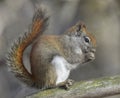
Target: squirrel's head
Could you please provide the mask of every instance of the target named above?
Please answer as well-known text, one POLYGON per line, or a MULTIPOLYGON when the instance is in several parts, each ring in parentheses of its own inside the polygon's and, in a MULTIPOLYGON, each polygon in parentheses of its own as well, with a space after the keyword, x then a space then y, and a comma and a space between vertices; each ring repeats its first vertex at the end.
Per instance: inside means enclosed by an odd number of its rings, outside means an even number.
POLYGON ((95 38, 92 34, 87 31, 86 26, 82 23, 78 22, 78 23, 69 29, 68 29, 66 33, 64 33, 65 37, 66 37, 66 41, 68 45, 67 44, 68 48, 67 49, 71 51, 71 54, 69 53, 71 56, 71 63, 85 63, 91 61, 95 59, 96 44, 96 40, 95 38), (68 49, 69 48, 71 49, 68 49))

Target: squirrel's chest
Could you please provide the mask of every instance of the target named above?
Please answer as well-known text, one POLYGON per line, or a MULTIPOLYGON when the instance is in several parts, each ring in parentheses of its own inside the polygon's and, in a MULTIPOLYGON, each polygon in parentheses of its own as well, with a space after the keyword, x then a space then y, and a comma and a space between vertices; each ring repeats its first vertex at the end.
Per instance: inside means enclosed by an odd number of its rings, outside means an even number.
POLYGON ((55 56, 52 61, 53 62, 51 62, 54 67, 55 67, 57 76, 56 85, 60 83, 65 81, 68 77, 70 73, 70 69, 66 66, 68 66, 68 62, 63 58, 59 56, 55 56))

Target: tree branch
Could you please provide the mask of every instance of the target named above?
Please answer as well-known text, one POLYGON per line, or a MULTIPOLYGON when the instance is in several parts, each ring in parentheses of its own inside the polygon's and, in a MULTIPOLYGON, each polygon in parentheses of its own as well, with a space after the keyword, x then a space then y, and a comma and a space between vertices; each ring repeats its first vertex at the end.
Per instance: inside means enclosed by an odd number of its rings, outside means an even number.
POLYGON ((53 89, 51 89, 43 91, 37 93, 26 97, 27 98, 99 98, 113 95, 120 94, 120 76, 114 76, 112 77, 98 78, 98 79, 86 81, 77 82, 72 86, 71 86, 70 90, 66 91, 67 90, 57 88, 53 89))

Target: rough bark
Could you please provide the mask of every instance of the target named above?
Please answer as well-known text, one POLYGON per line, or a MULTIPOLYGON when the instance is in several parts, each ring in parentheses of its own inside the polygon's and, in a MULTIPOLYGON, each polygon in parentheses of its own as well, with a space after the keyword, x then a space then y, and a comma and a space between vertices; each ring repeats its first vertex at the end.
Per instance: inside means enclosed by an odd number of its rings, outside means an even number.
POLYGON ((46 90, 39 92, 36 93, 26 97, 27 98, 99 98, 103 97, 110 96, 118 94, 120 94, 120 76, 113 76, 111 77, 100 78, 96 79, 87 81, 83 81, 77 82, 72 86, 71 86, 70 90, 67 91, 63 89, 58 88, 46 90))

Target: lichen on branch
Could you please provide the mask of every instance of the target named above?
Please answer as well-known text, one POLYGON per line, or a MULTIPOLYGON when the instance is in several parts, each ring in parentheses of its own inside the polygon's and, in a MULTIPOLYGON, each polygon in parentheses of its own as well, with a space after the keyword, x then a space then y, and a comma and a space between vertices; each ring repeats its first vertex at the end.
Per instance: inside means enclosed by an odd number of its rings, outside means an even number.
POLYGON ((110 96, 118 94, 120 94, 120 76, 118 75, 119 76, 114 76, 101 78, 85 81, 76 82, 73 86, 71 86, 70 90, 67 91, 63 89, 58 88, 52 89, 41 91, 26 97, 27 98, 98 98, 103 97, 110 96))

